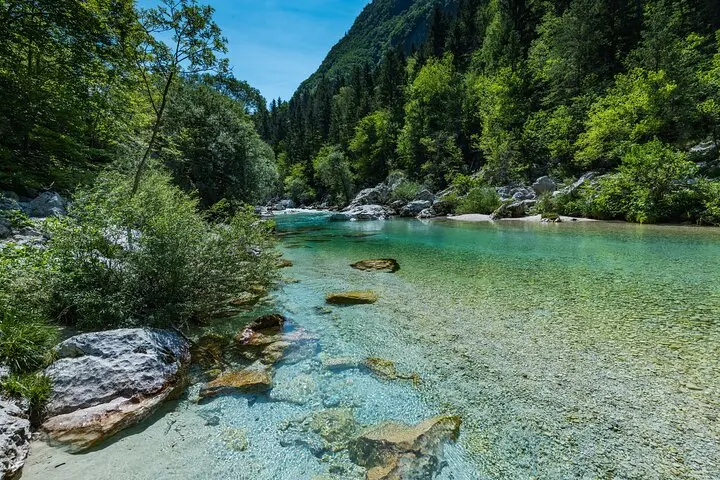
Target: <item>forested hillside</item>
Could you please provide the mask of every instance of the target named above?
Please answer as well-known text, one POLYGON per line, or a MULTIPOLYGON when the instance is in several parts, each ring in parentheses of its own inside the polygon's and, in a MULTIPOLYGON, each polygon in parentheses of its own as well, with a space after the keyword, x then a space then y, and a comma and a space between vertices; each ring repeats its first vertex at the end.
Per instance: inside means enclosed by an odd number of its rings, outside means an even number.
POLYGON ((226 46, 218 27, 211 21, 212 9, 189 1, 162 2, 157 12, 137 9, 133 0, 33 0, 0 0, 0 188, 26 194, 49 188, 69 192, 76 184, 90 181, 102 167, 117 161, 131 171, 147 150, 155 163, 164 163, 187 190, 198 189, 205 204, 211 204, 222 198, 239 202, 262 201, 275 187, 276 178, 273 153, 257 136, 249 113, 265 106, 265 99, 245 82, 232 78, 221 59, 226 46), (154 37, 175 41, 186 25, 180 43, 165 45, 154 37), (172 49, 179 45, 186 52, 174 57, 172 49), (150 142, 154 125, 158 124, 157 136, 150 142))
MULTIPOLYGON (((712 0, 584 0, 538 1, 504 0, 474 1, 462 0, 455 4, 436 2, 421 41, 410 50, 402 40, 418 36, 387 36, 390 45, 378 66, 373 61, 379 33, 392 24, 392 31, 419 31, 413 23, 419 17, 406 14, 426 7, 426 1, 399 7, 393 21, 379 15, 383 28, 370 23, 377 12, 388 12, 387 2, 375 2, 367 7, 349 35, 335 47, 319 72, 288 102, 275 102, 259 122, 261 133, 277 152, 286 192, 300 202, 319 200, 342 203, 349 184, 356 190, 380 182, 390 171, 403 170, 411 179, 437 191, 455 182, 469 188, 527 182, 547 173, 562 182, 593 170, 606 175, 590 198, 569 198, 551 208, 597 217, 652 221, 707 218, 717 191, 712 164, 687 154, 692 146, 718 137, 720 122, 720 8, 712 0), (348 52, 356 52, 359 63, 348 70, 348 52)), ((713 145, 699 151, 717 159, 713 145)))

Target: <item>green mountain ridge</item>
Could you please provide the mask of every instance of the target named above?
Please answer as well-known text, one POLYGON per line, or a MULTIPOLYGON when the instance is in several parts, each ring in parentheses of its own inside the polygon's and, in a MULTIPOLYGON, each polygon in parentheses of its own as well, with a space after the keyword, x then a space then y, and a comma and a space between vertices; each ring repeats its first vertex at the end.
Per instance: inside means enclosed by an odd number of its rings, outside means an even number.
POLYGON ((298 92, 305 91, 314 87, 322 76, 334 77, 346 75, 355 67, 361 67, 367 64, 376 65, 382 58, 385 52, 390 48, 401 46, 406 54, 422 44, 426 38, 428 20, 435 5, 441 5, 445 11, 455 8, 457 0, 374 0, 366 6, 357 18, 348 32, 330 51, 316 72, 299 86, 298 92))

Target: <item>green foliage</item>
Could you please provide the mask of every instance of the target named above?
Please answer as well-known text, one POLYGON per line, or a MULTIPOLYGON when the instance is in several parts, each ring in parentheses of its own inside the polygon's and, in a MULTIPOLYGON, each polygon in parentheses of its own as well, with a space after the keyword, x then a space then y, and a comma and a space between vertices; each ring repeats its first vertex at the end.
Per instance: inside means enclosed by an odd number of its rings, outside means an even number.
POLYGON ((7 396, 27 399, 29 403, 32 418, 36 419, 40 417, 43 408, 50 396, 51 392, 51 384, 49 379, 41 374, 37 373, 22 375, 12 375, 4 379, 0 380, 0 390, 7 396))
POLYGON ((462 98, 460 78, 455 71, 452 56, 447 56, 441 60, 431 58, 420 71, 410 87, 408 94, 408 102, 405 108, 405 123, 398 140, 398 152, 403 167, 410 175, 423 180, 433 188, 442 188, 447 184, 447 180, 463 169, 463 158, 457 142, 457 133, 460 128, 461 98, 462 98))
POLYGON ((187 191, 198 191, 203 207, 208 207, 225 198, 234 208, 246 203, 263 203, 274 194, 277 188, 278 176, 274 154, 271 148, 261 140, 245 110, 245 105, 198 81, 186 81, 181 84, 175 100, 169 108, 165 131, 172 143, 164 150, 164 158, 176 181, 187 191))
POLYGON ((306 204, 312 200, 315 196, 315 192, 310 185, 308 181, 302 165, 296 164, 290 168, 290 173, 285 179, 285 194, 296 203, 302 205, 306 204))
POLYGON ((338 147, 332 146, 327 146, 320 150, 320 151, 313 161, 313 165, 315 172, 315 177, 322 186, 333 202, 339 205, 348 205, 352 199, 353 193, 353 177, 349 163, 342 151, 338 147))
POLYGON ((600 99, 592 106, 587 123, 587 131, 581 134, 577 143, 578 150, 577 159, 584 167, 615 166, 623 156, 628 153, 632 145, 650 140, 666 131, 673 119, 673 102, 677 94, 677 83, 669 79, 664 71, 645 71, 641 69, 635 69, 630 72, 616 77, 615 85, 610 89, 607 95, 600 99))
POLYGON ((389 166, 394 164, 395 134, 391 121, 391 113, 386 110, 379 110, 368 115, 359 122, 355 129, 355 135, 349 145, 349 151, 353 157, 353 168, 359 178, 367 185, 375 185, 385 179, 388 173, 389 166))
POLYGON ((491 214, 500 207, 501 202, 497 193, 494 188, 485 186, 477 186, 470 189, 466 196, 459 198, 456 214, 491 214))
POLYGON ((0 3, 0 132, 0 187, 20 191, 26 188, 38 188, 53 184, 56 189, 68 188, 88 175, 97 165, 107 163, 116 155, 121 142, 127 140, 135 125, 141 123, 142 112, 137 110, 138 95, 134 88, 136 80, 132 56, 124 48, 135 35, 135 13, 132 0, 57 1, 53 0, 22 1, 7 0, 0 3))
POLYGON ((696 184, 692 177, 698 172, 695 164, 687 160, 686 155, 671 148, 656 139, 646 144, 633 146, 623 158, 618 173, 606 177, 600 180, 597 192, 593 193, 588 213, 592 216, 602 218, 622 218, 632 222, 651 223, 692 219, 697 216, 697 209, 702 200, 696 184))
POLYGON ((48 359, 48 352, 55 345, 57 337, 57 329, 41 321, 29 318, 19 318, 15 313, 5 310, 0 325, 0 364, 8 366, 13 372, 18 373, 32 372, 44 366, 48 359))
POLYGON ((468 194, 472 189, 480 186, 481 182, 477 177, 469 175, 462 174, 458 174, 453 177, 451 184, 453 190, 457 195, 464 196, 468 194))
POLYGON ((399 201, 408 202, 412 201, 419 192, 424 188, 422 184, 412 181, 408 180, 404 180, 394 189, 391 195, 391 201, 399 201))
POLYGON ((79 191, 68 216, 54 222, 49 250, 57 271, 52 278, 57 317, 65 323, 84 329, 98 329, 142 325, 165 327, 203 321, 226 306, 229 301, 256 285, 266 286, 273 281, 275 273, 269 224, 258 220, 251 212, 242 210, 226 224, 212 224, 198 211, 198 202, 170 184, 169 175, 152 171, 142 183, 136 195, 130 198, 131 184, 125 177, 109 173, 101 177, 94 187, 79 191))
POLYGON ((524 111, 518 104, 525 88, 525 81, 518 73, 508 68, 503 68, 494 76, 482 76, 471 77, 469 81, 471 102, 475 117, 474 121, 479 127, 479 132, 473 136, 474 147, 484 153, 487 173, 490 179, 500 184, 507 183, 523 176, 528 165, 523 162, 522 152, 520 148, 520 136, 525 117, 524 111))

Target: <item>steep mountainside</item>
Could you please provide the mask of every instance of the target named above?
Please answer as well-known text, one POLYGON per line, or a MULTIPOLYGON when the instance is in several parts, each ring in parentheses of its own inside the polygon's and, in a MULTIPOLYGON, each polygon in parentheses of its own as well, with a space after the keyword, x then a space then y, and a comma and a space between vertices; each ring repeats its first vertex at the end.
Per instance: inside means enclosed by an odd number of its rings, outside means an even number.
POLYGON ((303 91, 314 86, 318 78, 324 75, 348 74, 354 66, 362 66, 369 63, 374 64, 380 61, 385 51, 390 47, 402 45, 406 54, 423 42, 426 36, 428 19, 435 5, 442 5, 444 9, 453 9, 457 0, 374 0, 364 8, 349 31, 330 51, 318 70, 300 86, 299 90, 303 91))

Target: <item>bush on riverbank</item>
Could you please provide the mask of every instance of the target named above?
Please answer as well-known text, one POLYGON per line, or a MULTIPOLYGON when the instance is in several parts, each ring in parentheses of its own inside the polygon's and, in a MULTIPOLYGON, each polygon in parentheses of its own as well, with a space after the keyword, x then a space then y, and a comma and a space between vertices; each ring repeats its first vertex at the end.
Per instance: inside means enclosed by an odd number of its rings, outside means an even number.
POLYGON ((249 210, 241 211, 225 223, 211 223, 198 207, 198 201, 171 184, 169 175, 154 172, 147 175, 136 195, 130 198, 130 182, 120 175, 108 174, 101 177, 94 187, 79 191, 67 217, 58 220, 52 225, 51 256, 56 265, 53 287, 57 318, 64 323, 84 329, 103 329, 124 326, 182 326, 207 319, 231 300, 255 285, 266 286, 273 280, 275 273, 269 224, 259 221, 249 210))

